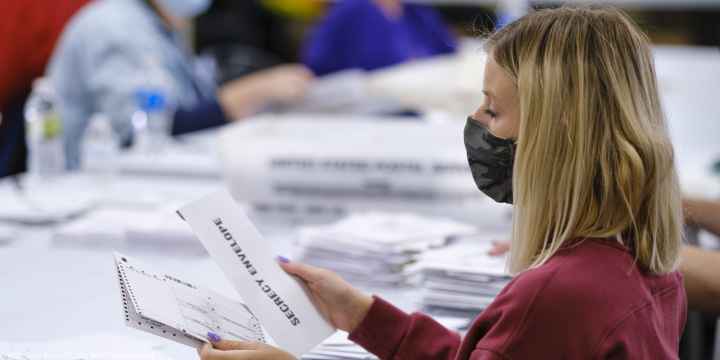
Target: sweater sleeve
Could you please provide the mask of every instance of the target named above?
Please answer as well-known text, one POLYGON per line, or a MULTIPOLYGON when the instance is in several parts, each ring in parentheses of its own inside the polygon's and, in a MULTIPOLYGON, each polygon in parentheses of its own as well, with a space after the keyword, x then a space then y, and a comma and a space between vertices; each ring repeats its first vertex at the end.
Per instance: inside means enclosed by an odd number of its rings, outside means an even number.
POLYGON ((173 117, 172 131, 172 135, 175 136, 219 126, 227 123, 226 117, 219 103, 215 100, 201 102, 192 108, 186 109, 181 108, 176 111, 173 117))
POLYGON ((380 298, 375 297, 369 312, 359 326, 350 334, 349 339, 360 345, 383 360, 398 359, 431 360, 454 359, 461 342, 460 335, 444 327, 426 315, 416 313, 409 315, 380 298))
POLYGON ((352 42, 349 42, 349 37, 353 33, 345 30, 356 28, 354 23, 358 16, 356 7, 359 2, 355 1, 343 1, 335 3, 329 13, 324 19, 311 30, 310 35, 307 39, 302 50, 301 59, 304 64, 313 71, 316 76, 321 76, 350 67, 348 48, 352 42))
POLYGON ((471 360, 508 360, 509 357, 495 351, 487 349, 475 349, 471 354, 469 358, 471 360))

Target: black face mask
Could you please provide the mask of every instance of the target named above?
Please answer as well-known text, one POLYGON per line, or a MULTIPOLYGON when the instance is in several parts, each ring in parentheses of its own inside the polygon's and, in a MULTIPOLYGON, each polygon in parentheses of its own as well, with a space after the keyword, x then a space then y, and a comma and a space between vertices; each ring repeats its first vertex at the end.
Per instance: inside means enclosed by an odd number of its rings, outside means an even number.
POLYGON ((512 203, 513 199, 512 186, 512 178, 514 157, 516 146, 513 139, 502 139, 495 136, 483 125, 470 117, 468 117, 464 131, 464 139, 468 160, 473 178, 478 188, 484 193, 497 202, 512 203))

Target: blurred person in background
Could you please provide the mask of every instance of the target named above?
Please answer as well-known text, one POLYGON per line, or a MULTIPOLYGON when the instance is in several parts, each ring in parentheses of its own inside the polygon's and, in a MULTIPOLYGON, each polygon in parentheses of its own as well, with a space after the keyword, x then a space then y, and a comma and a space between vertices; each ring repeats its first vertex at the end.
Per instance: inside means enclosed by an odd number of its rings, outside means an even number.
POLYGON ((330 10, 328 15, 313 29, 303 49, 302 60, 315 74, 319 76, 346 69, 374 70, 404 62, 409 60, 451 53, 456 50, 456 41, 446 25, 438 14, 428 6, 416 4, 405 4, 399 0, 344 0, 336 3, 330 10))
POLYGON ((302 97, 312 78, 312 74, 302 65, 283 65, 258 72, 229 82, 217 89, 211 76, 201 76, 183 34, 189 27, 191 19, 205 11, 211 4, 211 0, 98 0, 74 17, 64 32, 48 69, 48 74, 60 100, 59 107, 64 129, 66 155, 69 169, 74 169, 80 166, 80 150, 83 133, 92 115, 100 112, 108 117, 121 143, 127 145, 131 143, 133 136, 132 115, 137 109, 137 94, 139 89, 159 89, 171 111, 170 134, 178 135, 222 125, 257 112, 272 104, 292 102, 302 97))
POLYGON ((280 64, 298 61, 297 39, 293 36, 294 25, 298 22, 316 16, 325 6, 317 0, 288 0, 271 2, 260 0, 214 0, 210 8, 195 20, 195 43, 198 54, 210 56, 217 63, 218 82, 222 84, 242 76, 280 64))
POLYGON ((26 100, 31 91, 33 80, 43 74, 56 43, 65 25, 74 14, 90 0, 24 0, 22 1, 0 1, 0 70, 0 127, 0 178, 25 172, 26 168, 27 148, 25 142, 25 123, 23 111, 26 100))

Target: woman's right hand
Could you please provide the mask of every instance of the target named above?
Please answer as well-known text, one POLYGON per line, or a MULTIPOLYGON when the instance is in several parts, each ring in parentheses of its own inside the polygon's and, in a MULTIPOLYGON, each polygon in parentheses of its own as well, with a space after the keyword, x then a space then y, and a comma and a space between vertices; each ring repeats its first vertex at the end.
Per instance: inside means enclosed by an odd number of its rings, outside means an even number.
POLYGON ((297 276, 306 283, 313 301, 323 315, 338 329, 351 332, 362 322, 374 301, 372 297, 356 289, 334 272, 324 269, 296 262, 291 262, 283 258, 278 258, 280 265, 287 273, 297 276))

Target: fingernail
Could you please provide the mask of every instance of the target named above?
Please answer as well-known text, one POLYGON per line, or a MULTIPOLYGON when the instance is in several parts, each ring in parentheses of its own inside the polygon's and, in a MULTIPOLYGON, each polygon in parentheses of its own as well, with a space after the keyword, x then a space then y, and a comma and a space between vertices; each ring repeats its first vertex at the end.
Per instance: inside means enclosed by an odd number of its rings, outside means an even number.
POLYGON ((212 332, 208 332, 207 335, 208 340, 213 343, 215 343, 221 341, 221 337, 218 335, 212 332))
POLYGON ((291 261, 285 257, 281 256, 277 256, 277 260, 283 263, 288 263, 291 261))

